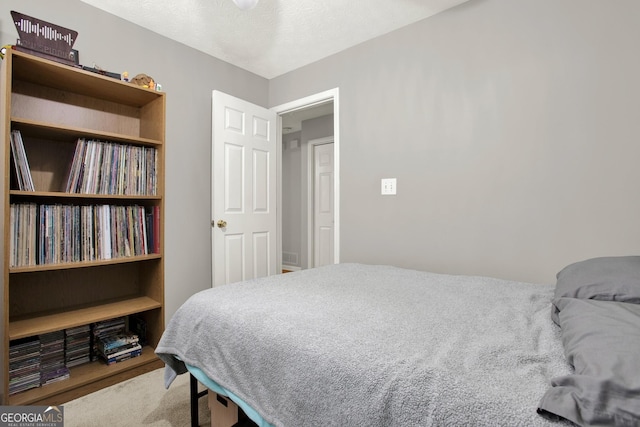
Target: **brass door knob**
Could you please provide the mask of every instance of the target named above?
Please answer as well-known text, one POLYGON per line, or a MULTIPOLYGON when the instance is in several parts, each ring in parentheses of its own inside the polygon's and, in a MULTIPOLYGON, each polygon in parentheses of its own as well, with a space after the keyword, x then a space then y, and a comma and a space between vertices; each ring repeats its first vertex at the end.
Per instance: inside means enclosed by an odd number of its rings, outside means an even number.
POLYGON ((217 223, 218 228, 226 228, 227 224, 228 223, 224 220, 218 220, 217 223))

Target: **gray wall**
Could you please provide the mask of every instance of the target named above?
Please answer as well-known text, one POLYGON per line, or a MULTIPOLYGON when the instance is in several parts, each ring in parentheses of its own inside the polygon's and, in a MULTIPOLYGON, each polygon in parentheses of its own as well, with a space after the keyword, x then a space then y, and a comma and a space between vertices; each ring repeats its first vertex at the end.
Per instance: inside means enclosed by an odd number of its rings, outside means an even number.
POLYGON ((554 282, 556 272, 568 263, 593 256, 637 254, 640 243, 640 190, 640 142, 640 55, 636 54, 640 34, 640 1, 618 0, 614 4, 600 0, 473 0, 453 9, 269 81, 269 103, 273 106, 336 87, 340 87, 341 262, 381 263, 458 274, 476 274, 536 282, 554 282), (398 196, 380 196, 380 178, 398 178, 398 196))
POLYGON ((97 65, 104 69, 116 72, 128 71, 131 77, 141 72, 152 76, 167 91, 166 142, 165 291, 166 310, 165 315, 167 321, 175 311, 191 294, 211 286, 210 196, 211 191, 210 156, 211 128, 211 93, 214 88, 263 106, 267 105, 268 81, 262 78, 113 16, 77 0, 3 0, 0 4, 0 45, 16 43, 17 34, 9 12, 13 10, 78 31, 78 38, 74 47, 80 51, 80 62, 84 65, 97 65))

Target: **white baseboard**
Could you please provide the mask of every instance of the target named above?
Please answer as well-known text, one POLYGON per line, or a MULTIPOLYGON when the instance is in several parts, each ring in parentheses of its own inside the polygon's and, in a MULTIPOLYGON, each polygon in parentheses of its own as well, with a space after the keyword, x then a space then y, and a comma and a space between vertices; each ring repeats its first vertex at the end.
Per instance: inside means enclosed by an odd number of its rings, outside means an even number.
POLYGON ((284 270, 293 271, 300 271, 301 269, 300 267, 294 266, 282 265, 282 269, 284 270))

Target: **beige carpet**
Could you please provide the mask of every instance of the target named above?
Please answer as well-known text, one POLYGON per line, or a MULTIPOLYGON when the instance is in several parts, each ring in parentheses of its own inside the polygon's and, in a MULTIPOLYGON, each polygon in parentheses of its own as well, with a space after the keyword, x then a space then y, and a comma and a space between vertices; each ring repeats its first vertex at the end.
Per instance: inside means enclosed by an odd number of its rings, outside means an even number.
MULTIPOLYGON (((185 374, 178 377, 167 391, 163 386, 163 368, 150 372, 63 404, 64 410, 64 427, 98 427, 102 426, 115 427, 157 426, 190 427, 189 384, 189 376, 185 374)), ((199 402, 199 426, 210 426, 210 416, 207 406, 207 397, 202 397, 199 402)))

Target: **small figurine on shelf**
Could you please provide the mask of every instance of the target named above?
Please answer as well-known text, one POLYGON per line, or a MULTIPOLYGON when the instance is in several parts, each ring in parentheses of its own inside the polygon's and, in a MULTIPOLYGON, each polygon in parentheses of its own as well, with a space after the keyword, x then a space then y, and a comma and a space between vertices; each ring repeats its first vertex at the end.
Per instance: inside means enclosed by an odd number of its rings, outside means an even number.
POLYGON ((131 78, 131 83, 147 88, 152 88, 152 90, 155 86, 155 83, 152 77, 149 76, 145 74, 137 74, 132 80, 131 78))
POLYGON ((129 82, 129 75, 127 71, 124 71, 121 75, 122 80, 126 82, 129 82))

